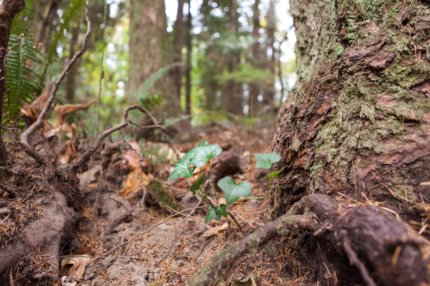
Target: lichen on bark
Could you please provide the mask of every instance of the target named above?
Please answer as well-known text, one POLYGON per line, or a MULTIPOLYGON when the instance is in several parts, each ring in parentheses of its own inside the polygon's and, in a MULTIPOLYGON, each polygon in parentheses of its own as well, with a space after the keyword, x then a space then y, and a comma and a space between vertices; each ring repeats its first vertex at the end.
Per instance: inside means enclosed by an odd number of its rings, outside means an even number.
MULTIPOLYGON (((291 5, 297 36, 296 52, 298 73, 298 82, 293 93, 281 109, 277 134, 274 139, 274 147, 283 157, 277 168, 284 170, 275 183, 272 192, 273 215, 279 215, 308 192, 321 192, 330 194, 342 192, 359 200, 361 192, 381 201, 392 193, 402 193, 401 198, 413 201, 418 199, 428 201, 425 189, 420 183, 429 179, 430 148, 428 144, 430 125, 430 66, 426 47, 430 38, 430 8, 420 1, 384 1, 350 0, 301 1, 293 0, 291 5)), ((397 211, 404 208, 397 206, 397 211)))

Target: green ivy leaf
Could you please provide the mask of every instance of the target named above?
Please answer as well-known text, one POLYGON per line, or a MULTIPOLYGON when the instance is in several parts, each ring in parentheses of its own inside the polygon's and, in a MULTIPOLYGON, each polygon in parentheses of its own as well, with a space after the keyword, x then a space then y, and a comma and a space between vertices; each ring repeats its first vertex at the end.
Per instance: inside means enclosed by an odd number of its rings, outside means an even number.
POLYGON ((219 221, 221 219, 221 215, 217 211, 216 209, 209 205, 208 206, 208 212, 206 217, 205 218, 205 222, 207 223, 214 219, 219 221))
POLYGON ((190 151, 191 155, 191 163, 196 167, 202 167, 207 164, 210 160, 216 157, 222 153, 222 151, 221 147, 217 144, 212 144, 214 145, 199 146, 190 151))
POLYGON ((232 177, 228 176, 220 180, 219 180, 217 184, 220 189, 224 192, 226 200, 229 205, 233 204, 236 201, 241 197, 246 197, 250 195, 251 194, 252 184, 246 181, 241 182, 238 184, 236 184, 232 177))
POLYGON ((227 206, 226 204, 222 204, 216 209, 219 214, 226 217, 228 216, 227 210, 227 206))
POLYGON ((179 178, 190 178, 193 176, 194 168, 190 164, 190 159, 185 156, 175 164, 174 169, 170 176, 169 175, 169 180, 171 180, 179 178))
POLYGON ((205 183, 206 179, 206 174, 203 174, 191 185, 190 190, 193 194, 194 196, 196 192, 196 191, 200 189, 201 186, 205 183))
POLYGON ((281 159, 280 155, 278 153, 274 152, 270 153, 261 153, 255 154, 256 160, 257 161, 256 168, 269 169, 271 168, 273 164, 279 162, 281 159))
POLYGON ((205 218, 205 222, 207 223, 211 221, 211 220, 215 220, 219 221, 223 215, 224 216, 227 217, 228 214, 226 208, 227 210, 227 205, 223 204, 216 208, 211 207, 213 206, 208 205, 208 212, 206 217, 205 218))

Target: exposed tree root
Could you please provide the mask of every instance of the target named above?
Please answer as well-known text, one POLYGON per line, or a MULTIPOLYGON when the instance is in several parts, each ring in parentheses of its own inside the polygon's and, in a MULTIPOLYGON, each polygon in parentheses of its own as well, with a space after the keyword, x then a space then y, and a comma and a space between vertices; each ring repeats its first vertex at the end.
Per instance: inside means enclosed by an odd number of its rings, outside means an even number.
POLYGON ((9 268, 16 267, 15 273, 20 273, 19 277, 26 279, 18 285, 33 281, 52 283, 58 279, 60 245, 64 240, 66 235, 71 232, 72 225, 75 220, 75 212, 67 206, 66 199, 60 192, 55 192, 50 199, 45 198, 40 204, 41 208, 41 218, 30 224, 24 229, 22 239, 4 248, 0 248, 0 274, 5 273, 9 268))
POLYGON ((348 271, 360 273, 361 283, 368 285, 422 285, 430 282, 430 275, 426 253, 430 244, 411 230, 407 225, 390 214, 372 206, 359 206, 339 211, 337 205, 328 195, 314 194, 305 197, 294 205, 288 213, 267 224, 242 240, 228 247, 216 256, 195 276, 190 285, 196 286, 203 285, 216 285, 227 276, 236 260, 253 249, 257 248, 276 235, 283 235, 300 230, 311 230, 314 236, 325 241, 329 248, 321 250, 324 253, 337 253, 340 255, 326 255, 325 260, 334 265, 339 264, 339 260, 344 261, 346 256, 350 263, 348 271))

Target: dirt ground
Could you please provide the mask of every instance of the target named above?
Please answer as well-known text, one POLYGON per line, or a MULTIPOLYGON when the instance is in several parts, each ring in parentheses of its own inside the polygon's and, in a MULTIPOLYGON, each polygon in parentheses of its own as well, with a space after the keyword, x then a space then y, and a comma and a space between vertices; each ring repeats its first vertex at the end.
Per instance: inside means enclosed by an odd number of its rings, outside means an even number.
MULTIPOLYGON (((101 190, 103 205, 96 203, 86 205, 76 243, 80 246, 71 255, 75 258, 82 254, 84 258, 92 259, 80 281, 63 282, 64 285, 187 285, 193 275, 219 251, 231 243, 242 238, 269 220, 269 182, 264 173, 255 169, 254 153, 270 151, 270 147, 273 131, 267 128, 249 129, 230 126, 213 126, 200 133, 200 138, 205 138, 212 144, 219 143, 223 149, 230 149, 242 156, 244 173, 235 176, 253 183, 252 196, 237 203, 231 208, 232 212, 240 224, 240 228, 225 218, 218 222, 213 221, 208 224, 204 223, 205 207, 194 209, 180 213, 143 201, 143 192, 138 192, 129 200, 117 195, 122 189, 101 190)), ((285 272, 284 258, 289 255, 276 245, 283 242, 272 241, 258 251, 245 256, 240 259, 225 285, 297 285, 301 282, 285 272)), ((171 170, 171 163, 152 165, 152 175, 159 178, 166 189, 175 197, 187 197, 180 201, 183 209, 192 208, 198 205, 198 201, 186 195, 188 186, 184 181, 169 183, 166 178, 171 170)), ((183 152, 191 148, 198 140, 176 146, 183 152)), ((124 189, 126 174, 116 181, 124 189)), ((66 277, 71 273, 69 267, 63 267, 63 272, 66 277)), ((100 188, 100 184, 89 184, 89 188, 100 188)), ((222 198, 218 192, 217 197, 222 198)))

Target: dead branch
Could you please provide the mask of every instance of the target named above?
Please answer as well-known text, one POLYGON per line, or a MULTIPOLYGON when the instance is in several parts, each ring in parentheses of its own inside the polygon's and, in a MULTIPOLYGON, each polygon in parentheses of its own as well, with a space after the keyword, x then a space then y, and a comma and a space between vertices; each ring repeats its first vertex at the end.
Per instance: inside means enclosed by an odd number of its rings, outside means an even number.
POLYGON ((70 61, 66 65, 60 75, 58 79, 54 82, 50 91, 49 98, 41 113, 39 115, 36 121, 27 129, 22 133, 20 137, 20 141, 21 145, 26 153, 30 156, 34 158, 39 164, 44 165, 48 164, 41 154, 39 153, 31 147, 28 141, 30 135, 31 135, 42 126, 43 123, 46 119, 52 107, 55 100, 56 94, 62 82, 72 67, 76 62, 84 53, 86 50, 90 34, 92 30, 91 23, 89 16, 89 0, 86 0, 86 5, 85 5, 87 28, 80 50, 76 52, 70 61))
POLYGON ((71 176, 75 176, 78 170, 84 170, 84 165, 88 162, 91 157, 101 146, 103 141, 110 135, 115 132, 123 129, 128 126, 130 122, 128 118, 130 111, 137 110, 143 113, 149 117, 154 121, 157 122, 155 118, 153 117, 151 113, 144 108, 140 106, 133 105, 128 107, 127 108, 124 113, 123 120, 117 125, 103 131, 98 137, 95 144, 84 152, 80 159, 76 162, 70 167, 70 172, 71 176))

